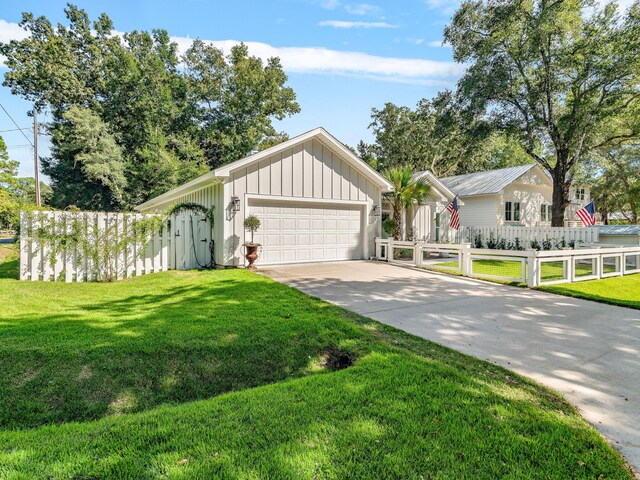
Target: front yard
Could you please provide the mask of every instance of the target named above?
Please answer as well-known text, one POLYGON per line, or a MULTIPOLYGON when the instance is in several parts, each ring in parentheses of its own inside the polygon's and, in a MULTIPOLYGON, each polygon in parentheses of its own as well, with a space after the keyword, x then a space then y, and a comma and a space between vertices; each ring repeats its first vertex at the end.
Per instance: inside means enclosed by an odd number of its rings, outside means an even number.
MULTIPOLYGON (((635 274, 596 280, 589 280, 579 282, 537 287, 538 290, 626 307, 640 309, 640 274, 635 274)), ((520 262, 505 260, 486 260, 473 260, 473 270, 475 274, 496 275, 507 277, 519 277, 521 273, 521 266, 520 262)), ((542 264, 541 277, 543 281, 550 281, 563 278, 562 262, 547 262, 542 264)), ((461 274, 462 272, 457 270, 458 262, 444 261, 429 269, 448 273, 461 274), (455 270, 447 270, 437 267, 447 267, 455 270)), ((577 265, 578 275, 586 276, 591 274, 591 265, 577 265)), ((508 283, 519 286, 527 286, 523 283, 498 281, 498 283, 508 283)), ((605 273, 611 273, 614 267, 610 265, 605 265, 605 273)))
POLYGON ((250 272, 235 270, 204 272, 168 272, 110 284, 29 283, 16 281, 17 261, 0 264, 0 369, 0 478, 487 478, 633 478, 619 454, 556 393, 518 375, 356 315, 250 272), (356 361, 352 367, 340 370, 331 367, 331 359, 341 353, 356 361))

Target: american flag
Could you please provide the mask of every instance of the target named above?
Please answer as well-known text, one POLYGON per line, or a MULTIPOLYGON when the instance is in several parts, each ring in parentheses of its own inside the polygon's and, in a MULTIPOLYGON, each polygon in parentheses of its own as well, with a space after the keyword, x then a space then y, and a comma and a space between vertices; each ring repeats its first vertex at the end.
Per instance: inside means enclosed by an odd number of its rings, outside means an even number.
POLYGON ((577 211, 576 214, 582 222, 584 226, 592 226, 596 224, 596 212, 595 205, 593 201, 592 201, 584 207, 577 211))
POLYGON ((457 230, 460 228, 459 206, 458 206, 457 195, 450 204, 445 208, 451 213, 450 218, 450 224, 449 222, 450 227, 457 230))

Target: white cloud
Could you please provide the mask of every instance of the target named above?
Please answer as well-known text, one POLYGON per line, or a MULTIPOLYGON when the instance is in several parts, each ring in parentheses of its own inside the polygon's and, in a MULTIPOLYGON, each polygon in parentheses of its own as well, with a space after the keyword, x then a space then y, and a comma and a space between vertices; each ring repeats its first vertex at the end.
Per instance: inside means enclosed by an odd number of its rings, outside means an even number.
POLYGON ((16 23, 7 22, 4 20, 0 19, 0 42, 6 43, 12 40, 22 40, 30 35, 24 30, 16 23))
POLYGON ((330 21, 322 21, 317 24, 320 26, 326 26, 343 29, 360 28, 398 28, 398 25, 395 25, 384 22, 372 22, 350 21, 328 20, 330 21))
POLYGON ((350 14, 357 15, 379 15, 382 13, 382 9, 375 5, 363 3, 362 4, 350 5, 350 4, 345 6, 345 10, 350 14))
MULTIPOLYGON (((449 85, 463 73, 465 67, 454 62, 438 61, 416 58, 401 58, 377 56, 361 52, 333 50, 321 47, 275 47, 265 43, 257 42, 245 42, 249 49, 250 54, 265 59, 272 57, 279 57, 286 72, 294 73, 319 74, 336 74, 353 75, 380 80, 407 83, 415 83, 428 85, 445 84, 449 85)), ((220 41, 207 41, 207 43, 228 52, 230 48, 241 42, 234 40, 222 40, 220 41)), ((179 45, 179 49, 182 53, 188 48, 193 40, 185 37, 171 37, 179 45)))
POLYGON ((451 48, 451 45, 445 42, 442 41, 444 40, 438 40, 434 41, 430 41, 427 45, 431 47, 442 48, 451 48))
POLYGON ((409 43, 416 44, 414 45, 419 45, 423 44, 425 40, 422 38, 408 38, 405 40, 409 43))
POLYGON ((425 0, 425 2, 429 8, 434 9, 440 10, 442 14, 447 15, 452 15, 462 2, 462 0, 425 0))
POLYGON ((338 0, 324 0, 320 2, 320 6, 325 9, 331 10, 335 9, 341 5, 341 2, 338 0))
MULTIPOLYGON (((392 82, 439 86, 441 85, 450 86, 464 71, 464 66, 453 62, 432 60, 417 58, 402 58, 378 56, 362 52, 334 50, 322 47, 277 47, 261 42, 245 42, 251 54, 265 60, 271 57, 279 57, 286 72, 293 73, 346 75, 392 82)), ((26 38, 26 33, 16 25, 0 19, 0 41, 6 42, 15 39, 26 38)), ((228 53, 231 47, 241 42, 236 40, 204 40, 209 44, 221 49, 228 53)), ((176 43, 181 54, 185 52, 193 42, 193 38, 185 37, 170 37, 176 43)))

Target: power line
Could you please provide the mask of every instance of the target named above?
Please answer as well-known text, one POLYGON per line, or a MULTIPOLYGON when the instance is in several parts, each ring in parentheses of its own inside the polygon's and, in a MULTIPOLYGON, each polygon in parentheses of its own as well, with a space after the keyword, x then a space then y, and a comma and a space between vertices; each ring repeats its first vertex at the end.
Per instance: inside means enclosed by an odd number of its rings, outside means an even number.
POLYGON ((23 130, 19 127, 17 123, 0 102, 0 106, 2 109, 7 115, 11 120, 13 123, 22 134, 32 147, 34 146, 30 139, 26 136, 23 130))
POLYGON ((24 128, 18 128, 14 129, 0 130, 0 133, 15 132, 15 131, 26 130, 31 131, 31 128, 26 127, 24 128))

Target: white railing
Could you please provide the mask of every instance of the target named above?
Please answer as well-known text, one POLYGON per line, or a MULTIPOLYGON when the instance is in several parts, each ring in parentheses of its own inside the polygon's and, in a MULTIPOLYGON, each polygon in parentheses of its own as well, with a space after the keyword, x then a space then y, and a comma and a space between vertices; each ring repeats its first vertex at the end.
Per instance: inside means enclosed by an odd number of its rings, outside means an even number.
POLYGON ((485 247, 489 238, 496 242, 502 239, 507 242, 515 243, 517 239, 524 248, 530 248, 532 240, 541 244, 546 241, 551 242, 553 248, 560 246, 566 246, 571 242, 578 244, 587 244, 598 243, 599 239, 599 231, 598 227, 535 227, 513 226, 465 226, 462 235, 468 242, 473 243, 477 235, 481 235, 482 241, 485 247))
POLYGON ((21 212, 20 257, 20 280, 78 282, 93 281, 104 275, 106 267, 113 279, 129 278, 174 269, 192 269, 209 262, 208 244, 210 233, 205 217, 185 214, 171 216, 161 229, 151 233, 144 243, 133 241, 113 252, 108 260, 101 257, 96 247, 116 244, 136 222, 146 216, 138 213, 64 212, 21 212), (63 245, 51 239, 52 235, 60 237, 73 232, 73 228, 82 229, 84 242, 69 242, 63 245), (40 228, 46 235, 38 234, 40 228))
POLYGON ((530 249, 518 251, 472 248, 470 244, 437 244, 422 242, 397 241, 376 238, 376 258, 386 262, 443 270, 456 271, 465 276, 522 283, 526 283, 529 287, 574 282, 640 273, 640 247, 622 247, 588 248, 541 251, 530 249))

